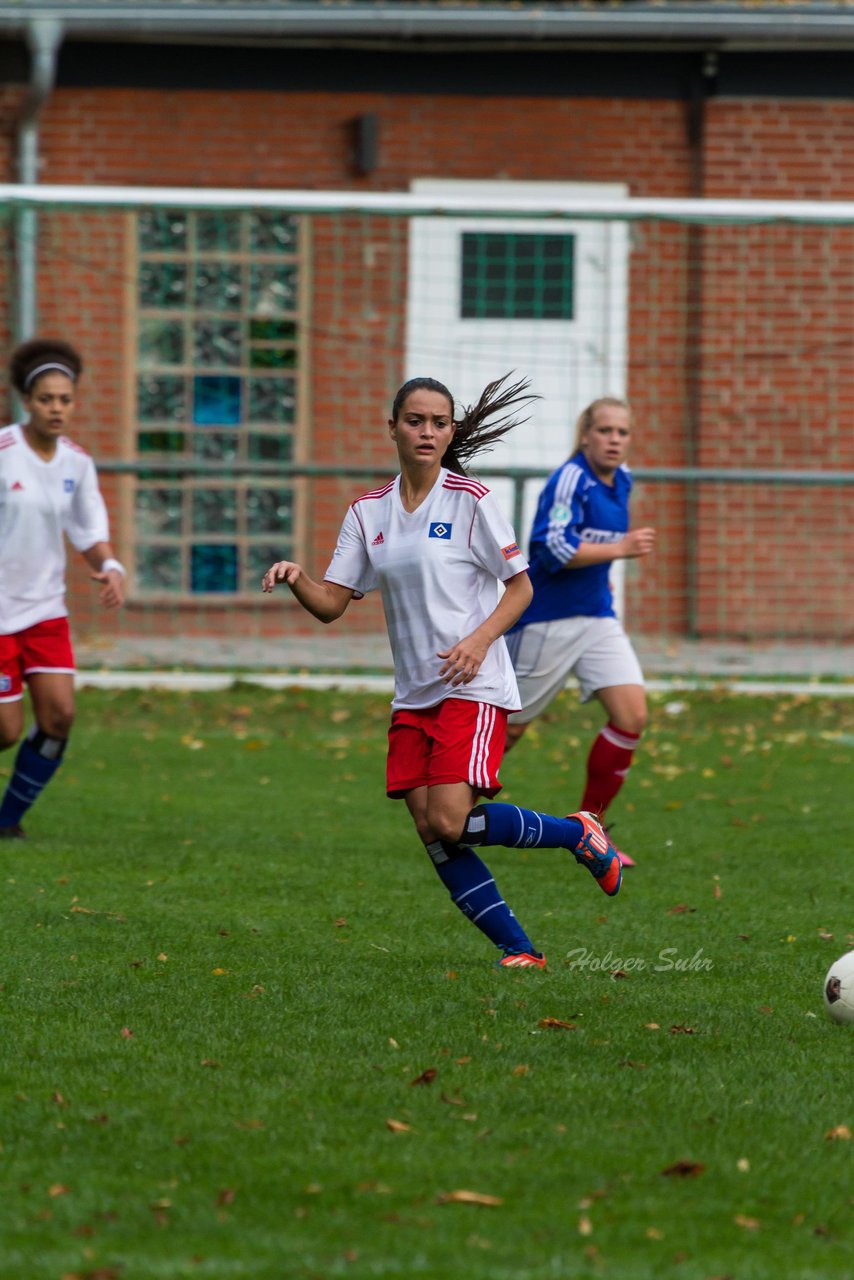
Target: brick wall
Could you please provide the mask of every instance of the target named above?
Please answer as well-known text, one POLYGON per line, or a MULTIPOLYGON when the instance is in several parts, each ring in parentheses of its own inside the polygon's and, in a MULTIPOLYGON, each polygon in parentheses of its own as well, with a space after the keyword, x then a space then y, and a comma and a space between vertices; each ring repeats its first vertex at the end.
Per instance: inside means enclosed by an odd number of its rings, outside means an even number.
MULTIPOLYGON (((54 183, 405 190, 413 177, 625 182, 634 196, 694 195, 685 106, 669 101, 338 94, 66 89, 53 93, 42 119, 42 180, 54 183), (379 164, 367 179, 354 174, 351 121, 367 111, 379 116, 379 164)), ((853 260, 847 231, 835 240, 802 234, 794 262, 790 236, 769 259, 767 231, 749 235, 638 223, 632 227, 629 333, 629 391, 637 413, 634 465, 851 466, 852 376, 838 352, 852 340, 851 273, 835 266, 853 260)), ((638 487, 635 521, 660 525, 661 550, 628 579, 630 618, 638 630, 680 633, 695 625, 707 637, 742 633, 748 601, 753 633, 839 637, 851 626, 850 607, 840 602, 832 581, 812 581, 816 596, 806 631, 789 605, 793 582, 809 573, 815 539, 842 528, 837 507, 795 489, 786 492, 786 573, 768 564, 771 584, 767 610, 756 607, 758 584, 740 571, 746 554, 759 564, 778 537, 779 494, 769 506, 743 486, 692 496, 673 484, 638 487), (690 529, 695 526, 701 553, 693 585, 688 563, 690 529), (744 544, 748 513, 755 544, 744 544)), ((312 251, 311 458, 387 468, 395 461, 384 430, 390 400, 401 378, 406 265, 405 228, 369 228, 355 218, 316 223, 312 251)), ((708 106, 702 171, 704 195, 850 198, 854 187, 854 104, 719 100, 708 106)), ((108 220, 110 272, 79 271, 69 292, 59 253, 47 260, 40 288, 43 324, 78 341, 88 359, 78 437, 100 457, 117 456, 128 403, 125 321, 128 287, 122 217, 108 220)), ((165 611, 159 618, 130 611, 120 625, 186 633, 188 626, 235 634, 312 628, 302 613, 260 600, 256 608, 165 611)), ((328 481, 310 487, 306 563, 316 573, 324 568, 346 502, 365 486, 356 481, 328 481)), ((1 93, 0 164, 12 167, 8 141, 18 95, 1 93)), ((380 626, 377 602, 365 602, 351 612, 352 626, 372 631, 380 626)), ((73 609, 78 626, 100 625, 90 617, 88 586, 79 599, 75 578, 73 609)), ((117 483, 107 485, 121 553, 123 512, 117 483)), ((67 225, 62 232, 84 265, 87 248, 67 225)))

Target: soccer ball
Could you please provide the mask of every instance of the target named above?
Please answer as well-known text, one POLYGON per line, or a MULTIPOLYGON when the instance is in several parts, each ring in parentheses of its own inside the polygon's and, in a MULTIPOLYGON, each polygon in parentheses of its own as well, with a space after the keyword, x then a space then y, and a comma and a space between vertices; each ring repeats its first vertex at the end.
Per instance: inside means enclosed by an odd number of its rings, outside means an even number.
POLYGON ((823 996, 826 1011, 833 1020, 840 1023, 854 1023, 854 951, 849 951, 834 962, 828 971, 824 981, 823 996))

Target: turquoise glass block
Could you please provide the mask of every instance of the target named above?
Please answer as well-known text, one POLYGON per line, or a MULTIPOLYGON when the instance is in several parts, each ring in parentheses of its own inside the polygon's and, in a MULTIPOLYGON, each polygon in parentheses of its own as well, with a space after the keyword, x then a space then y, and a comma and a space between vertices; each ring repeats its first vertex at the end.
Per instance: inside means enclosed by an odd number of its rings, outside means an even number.
POLYGON ((293 254, 297 253, 298 237, 298 224, 297 219, 272 210, 255 212, 249 215, 249 247, 251 252, 262 253, 282 253, 293 254))
POLYGON ((240 214, 222 211, 197 212, 195 222, 196 246, 197 252, 239 252, 241 244, 240 214))
POLYGON ((136 571, 139 587, 145 590, 178 593, 183 590, 181 549, 175 546, 161 546, 153 545, 138 545, 136 555, 136 571))
POLYGON ((238 547, 233 544, 222 545, 197 543, 192 545, 190 553, 191 589, 193 593, 234 593, 238 586, 238 547))
POLYGON ((194 304, 197 309, 212 311, 237 311, 241 309, 243 293, 241 265, 234 263, 197 262, 195 266, 194 297, 194 304))
POLYGON ((296 414, 296 380, 291 377, 254 377, 248 381, 248 421, 255 423, 268 423, 272 425, 293 425, 296 414))
POLYGON ((184 358, 184 329, 180 320, 150 319, 143 318, 140 322, 138 348, 138 360, 141 368, 155 366, 183 364, 184 358))
POLYGON ((293 510, 293 495, 291 489, 275 488, 248 488, 246 494, 246 513, 248 530, 255 534, 273 533, 282 534, 290 534, 292 530, 293 510))
POLYGON ((185 379, 178 375, 164 375, 160 376, 142 376, 138 379, 137 390, 137 415, 140 422, 181 423, 186 420, 185 379))
POLYGON ((176 210, 156 209, 141 212, 138 218, 138 245, 141 253, 171 252, 184 252, 187 245, 187 227, 188 217, 186 211, 176 210))
POLYGON ((184 263, 168 261, 161 262, 145 261, 140 264, 138 298, 140 307, 144 309, 168 309, 185 307, 187 303, 187 268, 184 263))
POLYGON ((230 489, 193 490, 191 503, 192 517, 192 533, 197 534, 234 534, 237 530, 237 498, 235 490, 230 489))
POLYGON ((242 380, 235 376, 196 376, 193 380, 193 414, 192 421, 199 426, 232 426, 239 425, 241 421, 241 400, 242 380))
POLYGON ((168 487, 138 488, 135 497, 135 529, 138 537, 147 538, 159 536, 177 536, 181 534, 183 509, 181 488, 168 487))

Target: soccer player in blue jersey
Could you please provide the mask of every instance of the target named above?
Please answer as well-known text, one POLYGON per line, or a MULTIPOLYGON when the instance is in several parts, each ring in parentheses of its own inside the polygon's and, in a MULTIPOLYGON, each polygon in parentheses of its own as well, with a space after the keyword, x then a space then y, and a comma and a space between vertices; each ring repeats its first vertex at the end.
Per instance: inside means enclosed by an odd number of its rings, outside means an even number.
POLYGON ((591 872, 606 895, 615 896, 621 885, 621 862, 596 818, 583 812, 560 818, 507 803, 476 803, 481 795, 491 799, 502 789, 497 774, 504 749, 507 713, 521 706, 503 635, 532 600, 527 563, 492 492, 467 474, 465 465, 477 451, 503 435, 517 421, 508 411, 526 399, 524 382, 505 388, 503 379, 489 385, 475 405, 456 418, 452 394, 433 378, 415 378, 404 384, 396 395, 387 429, 397 449, 400 473, 394 480, 356 499, 345 516, 332 560, 322 582, 313 581, 296 562, 279 561, 266 572, 261 587, 267 593, 283 582, 307 612, 329 624, 370 590, 380 590, 394 660, 395 684, 386 771, 387 796, 404 800, 431 861, 454 903, 497 947, 502 968, 543 968, 546 962, 508 906, 475 846, 564 848, 591 872))
MULTIPOLYGON (((590 404, 579 416, 575 446, 569 459, 548 479, 539 500, 529 547, 533 601, 506 637, 516 674, 523 708, 509 717, 507 741, 508 751, 565 686, 570 673, 578 679, 582 703, 595 696, 604 708, 608 719, 590 749, 581 809, 603 816, 623 784, 647 719, 643 674, 631 643, 615 613, 608 573, 613 560, 644 557, 654 550, 656 534, 653 528, 630 529, 629 507, 632 479, 626 464, 632 426, 630 406, 620 398, 603 397, 590 404)), ((624 866, 634 861, 620 852, 624 866)))

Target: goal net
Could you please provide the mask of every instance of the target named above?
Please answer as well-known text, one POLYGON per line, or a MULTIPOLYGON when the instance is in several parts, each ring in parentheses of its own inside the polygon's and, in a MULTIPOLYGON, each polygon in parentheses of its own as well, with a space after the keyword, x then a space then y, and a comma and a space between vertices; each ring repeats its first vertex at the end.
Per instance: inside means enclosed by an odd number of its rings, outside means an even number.
MULTIPOLYGON (((576 415, 600 394, 627 396, 633 408, 633 523, 657 527, 657 551, 614 575, 619 608, 649 670, 854 675, 854 360, 854 205, 632 200, 620 186, 422 182, 405 194, 0 187, 6 347, 22 333, 62 336, 80 348, 86 363, 73 435, 95 457, 111 513, 114 543, 130 574, 131 603, 118 617, 100 614, 84 569, 71 570, 70 612, 82 664, 259 667, 387 663, 379 605, 372 598, 351 607, 336 644, 286 596, 262 597, 260 576, 274 559, 291 558, 322 575, 348 502, 397 469, 386 425, 395 390, 409 375, 432 375, 447 384, 462 406, 503 373, 526 378, 538 396, 528 421, 473 468, 497 492, 525 545, 539 487, 572 450, 576 415)), ((8 392, 7 421, 21 412, 8 392)))

